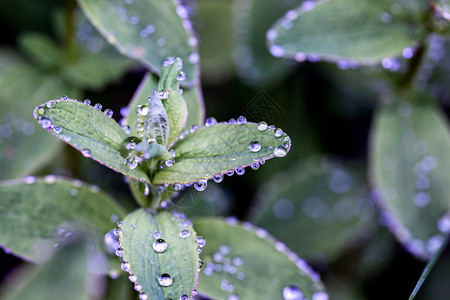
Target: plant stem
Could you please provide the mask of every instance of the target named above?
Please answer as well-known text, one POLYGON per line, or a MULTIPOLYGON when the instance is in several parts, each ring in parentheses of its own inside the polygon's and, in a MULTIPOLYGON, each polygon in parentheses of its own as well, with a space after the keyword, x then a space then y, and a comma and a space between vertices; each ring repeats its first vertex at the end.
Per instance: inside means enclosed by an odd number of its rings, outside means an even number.
POLYGON ((74 41, 75 29, 75 19, 76 5, 76 1, 74 0, 66 0, 65 3, 65 15, 64 19, 65 33, 65 48, 67 56, 70 59, 74 57, 75 53, 74 41))

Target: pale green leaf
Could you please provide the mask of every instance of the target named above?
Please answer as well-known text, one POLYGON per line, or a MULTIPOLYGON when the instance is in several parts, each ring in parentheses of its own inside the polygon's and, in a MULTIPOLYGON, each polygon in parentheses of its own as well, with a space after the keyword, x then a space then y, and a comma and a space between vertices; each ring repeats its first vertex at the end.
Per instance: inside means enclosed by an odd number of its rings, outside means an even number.
POLYGON ((164 63, 160 79, 158 85, 158 90, 163 91, 168 93, 167 99, 164 101, 164 105, 167 111, 169 118, 170 131, 168 143, 170 146, 176 139, 185 126, 188 114, 188 108, 186 102, 180 92, 179 85, 179 81, 185 76, 182 70, 182 62, 180 58, 168 58, 164 63))
POLYGON ((57 67, 62 63, 63 57, 63 53, 55 42, 48 36, 38 33, 32 32, 23 34, 19 39, 19 42, 22 49, 30 58, 35 64, 45 69, 53 69, 57 67))
POLYGON ((193 35, 190 21, 186 18, 187 10, 176 1, 138 0, 126 2, 119 0, 79 0, 81 7, 93 25, 97 28, 110 44, 114 45, 120 52, 145 64, 160 75, 162 64, 167 57, 181 57, 185 63, 186 83, 190 85, 195 84, 199 77, 198 66, 198 54, 196 50, 196 39, 193 35))
MULTIPOLYGON (((17 278, 16 287, 11 288, 11 291, 2 296, 2 299, 17 300, 25 299, 46 300, 51 299, 84 300, 92 299, 89 296, 89 289, 93 289, 94 285, 88 284, 88 279, 93 280, 93 278, 89 278, 90 273, 88 268, 89 258, 89 250, 84 239, 78 239, 57 252, 49 261, 33 270, 25 269, 21 270, 20 278, 17 278)), ((100 282, 93 282, 99 284, 100 282)))
POLYGON ((128 270, 131 275, 135 276, 136 283, 142 287, 141 291, 147 295, 149 299, 179 299, 183 295, 191 296, 197 282, 199 267, 199 259, 197 251, 197 245, 195 241, 196 235, 188 220, 182 218, 178 215, 163 211, 156 213, 150 213, 142 208, 128 215, 121 226, 119 237, 123 250, 124 269, 128 270), (160 284, 160 277, 165 274, 170 275, 172 281, 164 286, 160 284), (186 238, 181 238, 182 232, 190 233, 186 238), (159 232, 161 236, 156 236, 155 231, 159 232))
POLYGON ((316 2, 308 1, 303 5, 294 10, 287 12, 285 16, 278 20, 272 28, 267 33, 268 42, 272 56, 292 58, 302 61, 310 55, 329 61, 337 62, 344 59, 363 64, 373 64, 379 62, 387 57, 401 55, 404 48, 411 45, 420 38, 420 30, 409 11, 399 6, 391 12, 392 2, 385 0, 376 1, 366 0, 333 0, 316 2))
POLYGON ((424 259, 428 258, 438 249, 444 238, 444 233, 450 230, 448 226, 449 221, 450 193, 450 139, 447 122, 428 95, 412 92, 404 95, 390 97, 391 104, 382 105, 376 113, 371 142, 371 177, 372 185, 376 188, 379 204, 383 210, 386 221, 391 230, 405 247, 415 255, 424 259))
POLYGON ((283 244, 277 241, 264 230, 247 223, 241 224, 235 219, 230 218, 225 221, 217 218, 201 218, 195 221, 195 228, 199 235, 203 236, 206 242, 201 255, 204 265, 200 274, 198 288, 199 292, 215 299, 236 299, 228 297, 235 295, 242 299, 250 300, 265 299, 327 299, 323 285, 318 277, 305 262, 283 244), (297 298, 287 298, 288 290, 298 290, 302 297, 297 292, 297 298))
POLYGON ((3 49, 0 53, 1 60, 0 69, 0 162, 2 168, 0 179, 10 179, 28 174, 52 160, 63 144, 38 128, 32 117, 32 112, 36 105, 42 103, 42 99, 49 99, 59 97, 67 93, 77 96, 79 92, 65 84, 59 76, 53 75, 47 75, 37 70, 26 63, 19 57, 3 49))
POLYGON ((258 202, 254 215, 251 219, 254 224, 266 229, 287 245, 291 249, 303 257, 312 259, 319 256, 323 259, 331 260, 339 255, 348 245, 350 241, 354 241, 375 224, 374 216, 375 212, 373 206, 369 200, 369 189, 364 184, 362 180, 364 172, 355 168, 340 166, 338 162, 311 159, 306 163, 299 163, 289 170, 274 174, 272 178, 259 189, 257 196, 258 202))
MULTIPOLYGON (((263 86, 270 84, 282 78, 289 71, 289 66, 271 55, 266 46, 266 32, 276 20, 283 16, 284 13, 302 3, 304 1, 298 0, 283 1, 275 0, 267 0, 263 1, 251 0, 234 1, 232 13, 234 36, 236 46, 235 57, 235 64, 238 71, 238 75, 247 83, 257 84, 263 86)), ((203 55, 202 57, 202 66, 203 64, 203 55)))
POLYGON ((218 174, 222 174, 239 167, 244 167, 261 162, 276 156, 281 157, 287 154, 291 146, 290 139, 281 129, 276 133, 274 129, 269 128, 262 131, 258 129, 258 124, 249 122, 242 124, 234 124, 220 123, 210 127, 203 127, 176 142, 172 148, 176 153, 174 165, 163 169, 157 170, 152 182, 155 184, 172 183, 189 183, 201 179, 209 179, 218 174), (251 144, 254 150, 250 150, 251 144))
POLYGON ((169 125, 170 121, 166 110, 159 96, 158 92, 155 88, 150 96, 149 103, 149 111, 144 123, 144 130, 147 134, 147 139, 154 139, 159 145, 166 146, 168 145, 170 130, 169 125))
POLYGON ((66 142, 81 152, 84 156, 89 157, 120 173, 135 179, 144 181, 148 181, 147 175, 138 167, 134 169, 129 168, 125 163, 125 157, 121 155, 122 147, 122 143, 127 138, 126 134, 116 121, 109 117, 104 113, 87 104, 82 103, 72 99, 66 100, 52 100, 37 107, 34 112, 34 116, 44 128, 62 140, 66 142), (45 122, 46 118, 50 118, 52 122, 45 122))
POLYGON ((68 237, 76 227, 82 227, 96 234, 102 238, 115 225, 111 220, 124 217, 124 211, 108 196, 99 190, 98 186, 91 186, 78 182, 52 176, 42 178, 27 177, 20 179, 0 182, 0 226, 2 233, 0 237, 0 244, 9 249, 15 254, 29 260, 40 262, 48 258, 52 251, 53 245, 68 237))
MULTIPOLYGON (((147 105, 149 97, 153 89, 158 87, 158 78, 154 75, 148 73, 143 79, 135 93, 128 107, 128 114, 125 119, 125 125, 130 127, 130 136, 136 136, 137 134, 135 126, 137 119, 136 109, 138 105, 147 105)), ((199 125, 203 123, 204 111, 203 99, 200 88, 198 87, 191 89, 184 89, 183 96, 186 102, 188 109, 188 114, 185 126, 188 128, 192 125, 199 125)), ((169 98, 174 97, 179 98, 175 93, 170 93, 173 95, 169 95, 169 98)), ((169 110, 167 106, 165 110, 169 110)), ((175 99, 177 103, 179 101, 175 99)))

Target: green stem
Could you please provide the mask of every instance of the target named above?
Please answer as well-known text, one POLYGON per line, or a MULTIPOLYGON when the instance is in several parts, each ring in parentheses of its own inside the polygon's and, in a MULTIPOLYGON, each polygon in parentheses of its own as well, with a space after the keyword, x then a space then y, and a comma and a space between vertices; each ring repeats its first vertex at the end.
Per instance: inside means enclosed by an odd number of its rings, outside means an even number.
POLYGON ((408 68, 408 70, 403 78, 398 82, 398 86, 402 89, 410 89, 418 72, 419 68, 422 64, 426 51, 427 46, 426 45, 424 41, 421 41, 413 58, 411 58, 408 68))
POLYGON ((75 32, 75 22, 76 4, 76 0, 66 0, 65 5, 65 15, 64 19, 65 33, 65 47, 66 53, 69 59, 73 58, 75 54, 74 40, 75 32))

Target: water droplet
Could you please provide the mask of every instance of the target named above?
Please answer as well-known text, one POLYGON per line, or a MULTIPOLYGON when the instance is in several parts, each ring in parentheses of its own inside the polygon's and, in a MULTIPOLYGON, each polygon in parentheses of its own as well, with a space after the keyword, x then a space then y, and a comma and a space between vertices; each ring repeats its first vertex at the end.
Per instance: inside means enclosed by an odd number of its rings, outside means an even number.
POLYGON ((113 115, 113 110, 108 108, 108 110, 107 108, 104 112, 107 116, 111 118, 113 115))
POLYGON ((194 296, 198 294, 198 291, 194 289, 192 292, 193 297, 194 296))
POLYGON ((96 103, 94 106, 95 109, 99 111, 102 109, 102 105, 100 103, 96 103))
POLYGON ((430 202, 431 198, 429 194, 424 192, 419 192, 414 195, 414 201, 415 205, 419 207, 423 207, 427 206, 430 202))
POLYGON ((223 174, 216 174, 212 176, 214 177, 213 178, 214 182, 218 183, 222 182, 224 177, 223 178, 223 174))
POLYGON ((172 276, 170 274, 164 273, 160 275, 159 280, 159 284, 162 286, 166 287, 171 285, 173 281, 172 276))
POLYGON ((165 91, 163 90, 159 92, 159 98, 165 100, 166 98, 167 100, 169 95, 168 91, 165 91))
POLYGON ((231 294, 227 299, 228 300, 239 300, 239 296, 235 294, 231 294))
POLYGON ((45 110, 43 107, 39 106, 37 110, 37 113, 40 115, 44 114, 45 110))
POLYGON ((149 109, 147 105, 138 105, 136 108, 136 114, 139 116, 147 116, 147 115, 149 111, 149 109))
POLYGON ((140 294, 139 295, 139 299, 142 300, 148 300, 148 296, 146 294, 142 293, 140 294))
POLYGON ((239 116, 237 119, 237 124, 245 124, 247 121, 247 119, 243 116, 239 116))
POLYGON ((275 134, 274 132, 275 137, 281 137, 283 134, 284 133, 282 129, 278 128, 275 132, 275 134))
POLYGON ((237 175, 243 175, 245 172, 245 167, 240 166, 236 168, 235 167, 235 171, 237 175))
POLYGON ((257 141, 252 141, 251 143, 250 141, 249 147, 250 151, 255 152, 257 152, 261 150, 261 143, 257 141))
POLYGON ((199 180, 194 183, 194 188, 198 191, 204 191, 206 189, 207 185, 207 181, 205 180, 199 180))
POLYGON ((60 99, 63 100, 67 100, 68 98, 68 96, 64 95, 63 96, 62 95, 60 99))
POLYGON ((36 179, 34 176, 27 176, 24 178, 24 182, 27 184, 31 184, 35 183, 36 179))
POLYGON ((328 300, 329 298, 328 294, 324 292, 317 292, 313 294, 312 299, 313 300, 328 300))
POLYGON ((159 231, 155 230, 152 234, 153 238, 158 239, 160 239, 162 235, 159 231))
POLYGON ((53 132, 54 132, 58 134, 60 134, 62 132, 62 128, 59 126, 54 126, 53 128, 53 132))
POLYGON ((279 157, 284 157, 287 153, 286 149, 283 149, 285 148, 279 146, 274 149, 274 153, 273 151, 274 156, 279 157))
POLYGON ((281 57, 285 54, 285 50, 282 46, 276 45, 272 45, 269 50, 272 55, 276 57, 281 57))
POLYGON ((53 126, 53 121, 50 117, 46 116, 41 116, 43 117, 39 117, 38 120, 39 124, 45 129, 48 130, 52 128, 53 126))
POLYGON ((198 246, 202 248, 203 247, 205 246, 206 242, 206 241, 203 236, 198 236, 195 238, 195 242, 199 245, 198 246))
POLYGON ((184 81, 186 78, 186 76, 184 72, 182 70, 178 76, 177 75, 177 80, 180 81, 184 81))
POLYGON ((137 276, 133 275, 131 275, 128 277, 129 279, 132 283, 136 283, 137 279, 137 276))
POLYGON ((123 262, 121 265, 121 269, 124 271, 129 272, 130 270, 130 264, 126 262, 123 262))
POLYGON ((83 102, 84 104, 89 105, 91 104, 91 100, 89 99, 85 99, 83 102))
POLYGON ((189 300, 189 296, 185 294, 184 294, 180 296, 180 300, 189 300))
POLYGON ((254 162, 256 163, 253 163, 252 162, 251 167, 253 170, 257 170, 260 166, 259 162, 254 162))
POLYGON ((303 295, 299 288, 295 286, 286 286, 283 290, 283 296, 284 300, 301 300, 303 299, 303 295))
POLYGON ((226 175, 227 174, 229 176, 235 175, 234 174, 234 169, 227 171, 226 175))
POLYGON ((191 233, 190 232, 188 229, 182 229, 180 232, 180 237, 185 239, 190 237, 191 233))
POLYGON ((174 185, 173 183, 173 188, 177 191, 181 190, 182 186, 183 185, 179 183, 175 183, 174 185))
POLYGON ((191 64, 196 64, 198 63, 200 58, 198 53, 197 52, 193 52, 189 55, 188 60, 191 64))
POLYGON ((48 100, 50 101, 46 102, 46 106, 47 108, 51 108, 54 107, 55 103, 56 105, 56 101, 54 100, 48 100))
POLYGON ((152 245, 152 246, 154 250, 155 251, 160 253, 165 251, 168 247, 168 243, 163 239, 156 239, 152 245))
POLYGON ((85 157, 90 157, 91 153, 92 152, 88 149, 85 149, 81 151, 82 155, 85 157))
POLYGON ((263 131, 267 130, 268 126, 266 122, 260 122, 257 126, 257 128, 258 130, 263 131))
POLYGON ((129 155, 125 160, 125 165, 126 165, 131 169, 135 169, 138 165, 139 162, 138 161, 135 156, 131 155, 129 155))
POLYGON ((242 257, 237 256, 235 257, 234 257, 232 261, 234 265, 238 267, 243 265, 244 261, 242 258, 242 257))
POLYGON ((229 119, 228 123, 231 124, 236 124, 236 120, 234 118, 230 118, 232 119, 229 119))
POLYGON ((207 118, 205 122, 205 126, 208 127, 215 126, 213 125, 217 124, 217 120, 215 118, 209 117, 211 118, 207 118))

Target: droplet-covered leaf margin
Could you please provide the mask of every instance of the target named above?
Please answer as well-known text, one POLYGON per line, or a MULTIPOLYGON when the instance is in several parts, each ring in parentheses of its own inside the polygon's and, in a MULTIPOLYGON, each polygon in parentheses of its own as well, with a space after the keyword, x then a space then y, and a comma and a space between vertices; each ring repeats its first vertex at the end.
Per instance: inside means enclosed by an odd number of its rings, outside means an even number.
POLYGON ((42 178, 29 177, 0 182, 0 229, 2 233, 0 237, 0 245, 8 249, 14 254, 31 261, 40 262, 46 260, 53 250, 53 245, 68 237, 76 227, 82 227, 102 238, 114 226, 112 220, 124 217, 125 213, 110 197, 99 190, 98 186, 87 185, 77 180, 70 180, 50 175, 42 178))
POLYGON ((155 175, 152 180, 154 184, 175 183, 190 183, 200 179, 211 179, 213 175, 225 173, 238 167, 245 167, 254 164, 259 164, 268 159, 275 157, 281 157, 287 154, 291 146, 290 138, 281 130, 250 122, 246 122, 242 124, 234 123, 221 123, 211 126, 205 126, 177 141, 172 148, 176 154, 173 166, 157 170, 155 175))
POLYGON ((190 298, 197 284, 199 269, 199 256, 197 250, 198 246, 195 241, 196 233, 193 229, 189 220, 176 212, 170 213, 166 211, 155 212, 149 212, 143 209, 139 209, 126 217, 117 230, 121 247, 118 253, 123 259, 122 269, 130 273, 130 280, 135 283, 135 289, 148 297, 144 299, 180 299, 184 295, 190 298))
POLYGON ((288 11, 267 33, 267 41, 273 56, 291 58, 301 61, 307 59, 310 54, 318 58, 334 62, 338 62, 343 59, 362 64, 372 64, 382 61, 385 57, 401 55, 403 49, 419 39, 419 30, 410 13, 399 5, 397 11, 391 12, 392 2, 384 0, 375 1, 367 0, 335 0, 331 1, 306 1, 296 9, 288 11))
POLYGON ((206 239, 206 243, 202 255, 204 266, 200 274, 198 288, 199 292, 216 299, 243 299, 249 300, 270 299, 302 299, 325 300, 329 297, 324 291, 324 287, 319 278, 302 259, 292 252, 282 243, 277 241, 264 230, 253 226, 249 223, 241 223, 233 218, 222 219, 216 218, 200 218, 195 220, 195 230, 206 239), (238 297, 232 298, 231 294, 238 297))
POLYGON ((114 45, 121 53, 144 63, 157 73, 160 74, 162 64, 166 57, 181 57, 185 62, 186 84, 190 86, 198 83, 199 73, 198 63, 199 57, 196 47, 197 39, 193 34, 191 21, 187 18, 188 10, 177 1, 137 0, 132 1, 112 0, 78 0, 82 9, 93 25, 97 28, 110 44, 114 45))
POLYGON ((51 100, 35 108, 33 115, 44 128, 65 142, 82 152, 84 156, 89 157, 106 166, 118 172, 137 180, 149 182, 148 176, 138 167, 134 169, 129 168, 125 163, 125 158, 121 155, 122 147, 122 143, 128 136, 116 121, 100 111, 89 105, 73 99, 59 100, 51 100))
POLYGON ((371 140, 370 167, 371 182, 375 190, 375 198, 383 211, 383 215, 391 230, 410 252, 420 258, 427 259, 437 250, 450 230, 449 200, 450 188, 450 136, 447 122, 430 97, 425 94, 417 92, 411 92, 401 95, 394 95, 389 98, 389 104, 382 105, 376 113, 371 140))

